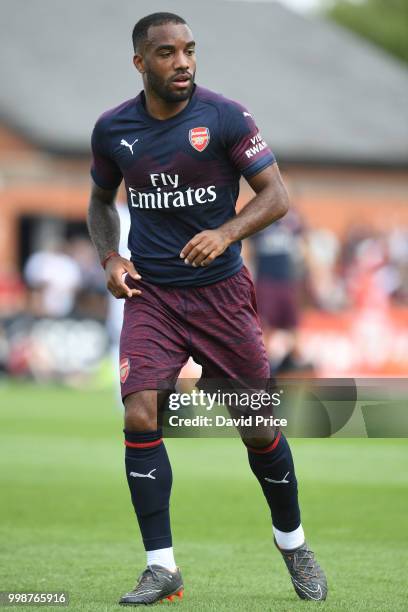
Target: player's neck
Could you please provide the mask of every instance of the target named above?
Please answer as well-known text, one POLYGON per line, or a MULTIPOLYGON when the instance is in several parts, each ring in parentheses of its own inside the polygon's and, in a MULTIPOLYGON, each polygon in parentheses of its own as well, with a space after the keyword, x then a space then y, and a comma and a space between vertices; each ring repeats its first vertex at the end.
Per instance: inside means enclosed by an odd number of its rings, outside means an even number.
POLYGON ((157 96, 154 92, 149 91, 145 89, 145 98, 146 110, 151 117, 160 120, 166 120, 178 114, 188 105, 190 98, 179 102, 170 103, 157 96))

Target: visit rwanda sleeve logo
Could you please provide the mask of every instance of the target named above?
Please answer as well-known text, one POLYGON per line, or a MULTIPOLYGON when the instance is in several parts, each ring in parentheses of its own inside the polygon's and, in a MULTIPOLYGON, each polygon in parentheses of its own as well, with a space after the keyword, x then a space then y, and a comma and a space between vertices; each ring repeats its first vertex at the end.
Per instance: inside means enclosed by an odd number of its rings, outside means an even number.
POLYGON ((199 152, 201 152, 208 146, 210 139, 210 130, 206 127, 196 127, 189 130, 189 139, 191 146, 199 152))

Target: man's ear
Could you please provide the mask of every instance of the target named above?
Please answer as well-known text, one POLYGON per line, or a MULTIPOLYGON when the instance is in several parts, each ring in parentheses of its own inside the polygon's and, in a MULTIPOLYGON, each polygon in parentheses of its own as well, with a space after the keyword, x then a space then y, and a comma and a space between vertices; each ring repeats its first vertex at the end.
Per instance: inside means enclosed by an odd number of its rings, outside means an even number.
POLYGON ((143 57, 139 54, 135 54, 133 57, 133 63, 136 68, 140 74, 144 74, 145 70, 144 62, 143 57))

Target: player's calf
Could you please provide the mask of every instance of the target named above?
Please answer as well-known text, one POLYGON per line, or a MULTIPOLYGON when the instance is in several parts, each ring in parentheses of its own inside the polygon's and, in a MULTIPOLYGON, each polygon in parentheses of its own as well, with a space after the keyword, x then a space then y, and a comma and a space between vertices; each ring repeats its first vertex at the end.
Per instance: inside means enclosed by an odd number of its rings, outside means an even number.
MULTIPOLYGON (((260 484, 271 511, 273 526, 279 530, 289 533, 299 528, 300 522, 300 511, 298 501, 298 495, 297 482, 292 455, 287 441, 283 434, 279 431, 272 443, 264 447, 247 447, 250 467, 260 484)), ((299 544, 303 543, 302 539, 299 544)))
POLYGON ((130 432, 125 429, 125 439, 126 451, 125 458, 126 474, 132 501, 139 524, 146 552, 172 547, 169 511, 169 504, 172 482, 172 472, 165 446, 162 439, 160 430, 145 432, 130 432))

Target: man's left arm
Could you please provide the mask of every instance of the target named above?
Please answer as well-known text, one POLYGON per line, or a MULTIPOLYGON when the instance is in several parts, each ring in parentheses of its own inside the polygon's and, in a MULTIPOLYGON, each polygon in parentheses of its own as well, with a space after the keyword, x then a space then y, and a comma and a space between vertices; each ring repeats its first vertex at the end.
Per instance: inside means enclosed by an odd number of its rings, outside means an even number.
POLYGON ((289 198, 276 162, 247 180, 256 195, 237 215, 215 230, 205 230, 195 235, 181 251, 180 256, 185 262, 196 267, 209 265, 214 259, 220 255, 233 243, 243 239, 261 230, 285 215, 289 207, 289 198))

